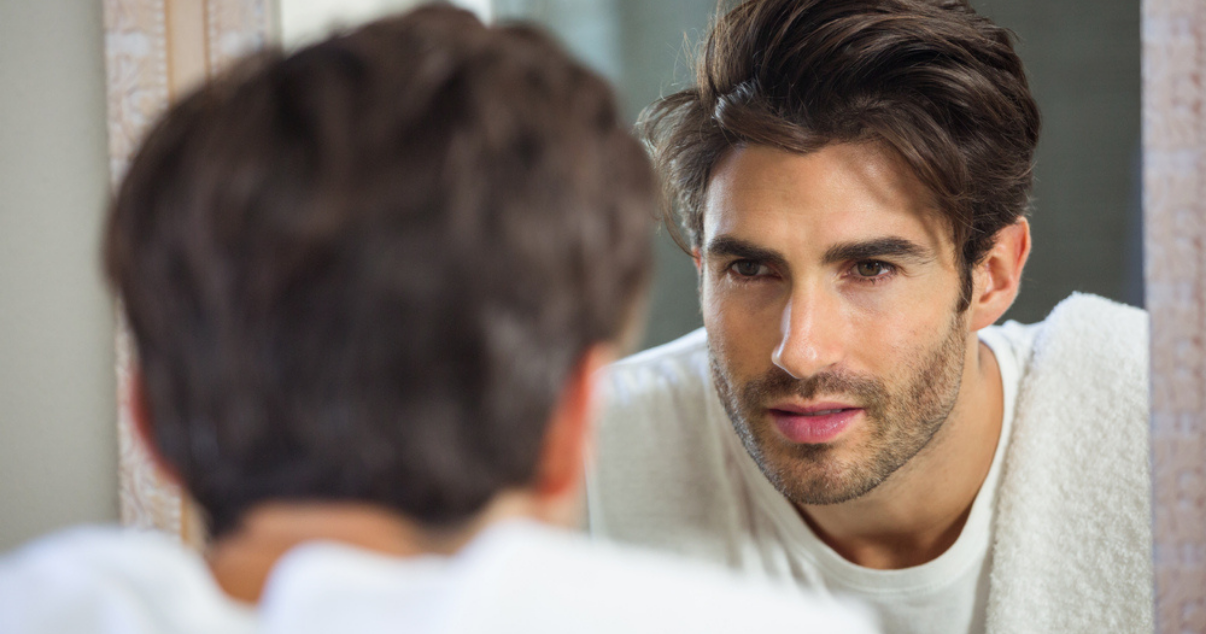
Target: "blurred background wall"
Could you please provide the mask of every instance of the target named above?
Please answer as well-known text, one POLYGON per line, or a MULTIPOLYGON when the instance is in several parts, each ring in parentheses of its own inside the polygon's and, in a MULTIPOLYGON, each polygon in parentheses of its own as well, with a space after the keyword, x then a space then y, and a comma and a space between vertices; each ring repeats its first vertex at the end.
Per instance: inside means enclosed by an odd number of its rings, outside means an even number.
MULTIPOLYGON (((290 48, 324 37, 333 29, 355 26, 392 13, 403 12, 430 0, 277 0, 276 7, 279 24, 278 32, 281 45, 290 48)), ((491 20, 495 0, 446 0, 450 3, 473 11, 484 20, 491 20)))
POLYGON ((113 521, 118 517, 112 307, 105 294, 98 268, 98 233, 108 185, 101 3, 72 0, 0 0, 0 183, 0 551, 40 533, 73 523, 113 521))

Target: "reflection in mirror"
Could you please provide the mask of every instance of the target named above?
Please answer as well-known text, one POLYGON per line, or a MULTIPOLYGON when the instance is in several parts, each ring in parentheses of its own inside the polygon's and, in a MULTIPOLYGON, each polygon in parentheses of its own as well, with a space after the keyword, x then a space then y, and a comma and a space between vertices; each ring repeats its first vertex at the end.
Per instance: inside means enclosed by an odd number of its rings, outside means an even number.
MULTIPOLYGON (((1138 306, 1143 306, 1142 233, 1139 206, 1139 16, 1137 0, 1046 2, 1040 0, 980 1, 972 2, 980 12, 1014 31, 1045 121, 1038 156, 1031 222, 1035 245, 1018 301, 1005 317, 1028 323, 1041 320, 1057 302, 1073 291, 1090 292, 1138 306)), ((457 3, 499 20, 531 20, 552 29, 573 51, 618 85, 627 117, 634 121, 643 107, 691 82, 691 50, 705 31, 716 7, 715 0, 468 0, 457 3)), ((689 260, 663 231, 657 238, 656 277, 644 347, 664 343, 700 326, 696 274, 689 260)), ((282 43, 292 47, 340 25, 354 24, 419 4, 422 0, 278 0, 282 43)))
MULTIPOLYGON (((1073 291, 1091 292, 1138 306, 1143 305, 1143 290, 1139 188, 1139 0, 1010 0, 972 0, 978 11, 1016 33, 1020 52, 1045 121, 1037 157, 1032 224, 1034 247, 1020 296, 1005 318, 1029 323, 1041 320, 1057 302, 1073 291)), ((661 95, 672 93, 691 81, 689 51, 705 31, 717 3, 709 0, 495 0, 497 19, 532 19, 556 31, 571 48, 618 84, 630 118, 661 95)), ((663 234, 658 241, 657 275, 645 345, 650 346, 668 341, 700 325, 695 273, 689 259, 663 234)))
MULTIPOLYGON (((1047 3, 978 4, 986 15, 1019 30, 1021 61, 1002 43, 1005 35, 957 2, 756 0, 725 14, 700 87, 654 109, 651 142, 701 246, 706 334, 698 332, 614 366, 608 380, 617 388, 601 423, 590 501, 593 534, 678 550, 809 587, 851 594, 872 604, 888 632, 1151 631, 1151 588, 1148 457, 1147 321, 1144 312, 1088 295, 1062 300, 1073 289, 1139 300, 1138 280, 1119 260, 1136 237, 1137 6, 1053 8, 1047 3), (968 199, 976 209, 975 231, 962 248, 977 268, 975 290, 952 321, 959 295, 956 259, 928 208, 935 196, 948 215, 968 199), (1047 133, 1038 149, 1033 268, 1023 270, 1030 244, 1027 225, 1004 220, 1025 211, 1038 126, 1029 83, 1047 113, 1047 133), (899 154, 875 144, 812 144, 812 132, 849 131, 852 122, 892 143, 899 154), (1021 281, 1025 288, 1011 316, 1034 322, 1061 301, 1040 327, 987 327, 1009 310, 1021 281), (940 181, 972 185, 927 189, 916 179, 929 167, 940 181), (734 138, 764 145, 730 151, 734 138), (974 247, 992 245, 982 261, 974 247)), ((623 33, 647 34, 656 6, 621 1, 606 3, 623 33)), ((609 58, 626 86, 630 66, 649 61, 638 44, 623 42, 609 58)), ((656 91, 672 93, 684 77, 663 77, 656 91)), ((550 25, 578 13, 553 11, 541 3, 550 25)), ((1135 274, 1140 261, 1135 239, 1126 258, 1135 274)), ((668 58, 688 58, 663 39, 668 58)))

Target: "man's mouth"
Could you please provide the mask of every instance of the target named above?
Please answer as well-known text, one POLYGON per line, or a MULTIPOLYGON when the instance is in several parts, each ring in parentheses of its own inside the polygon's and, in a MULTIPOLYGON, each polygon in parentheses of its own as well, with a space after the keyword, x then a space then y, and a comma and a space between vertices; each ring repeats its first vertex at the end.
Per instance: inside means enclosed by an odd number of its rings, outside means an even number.
POLYGON ((824 403, 808 405, 801 405, 782 403, 769 408, 769 412, 780 434, 793 443, 802 444, 820 444, 834 441, 864 412, 862 408, 840 403, 824 403))

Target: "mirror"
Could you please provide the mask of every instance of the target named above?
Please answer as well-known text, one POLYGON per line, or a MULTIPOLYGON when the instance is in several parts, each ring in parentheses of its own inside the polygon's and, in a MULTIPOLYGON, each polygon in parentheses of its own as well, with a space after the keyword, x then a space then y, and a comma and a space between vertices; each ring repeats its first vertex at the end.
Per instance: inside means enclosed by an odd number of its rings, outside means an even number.
MULTIPOLYGON (((1137 306, 1143 306, 1142 237, 1140 197, 1140 85, 1138 0, 1081 0, 1053 3, 1042 0, 973 0, 978 11, 1014 32, 1045 122, 1037 158, 1032 224, 1034 247, 1019 299, 1004 318, 1029 323, 1041 320, 1057 302, 1074 291, 1090 292, 1137 306)), ((714 0, 480 0, 461 3, 499 21, 522 20, 537 22, 554 32, 569 48, 617 85, 626 117, 634 121, 644 106, 690 82, 689 52, 705 31, 718 3, 714 0)), ((702 325, 698 307, 696 275, 690 261, 662 231, 656 239, 656 269, 650 316, 642 348, 665 343, 702 325)), ((351 24, 418 4, 420 0, 278 0, 283 43, 293 45, 338 24, 351 24)))
MULTIPOLYGON (((1041 320, 1057 302, 1073 291, 1091 292, 1137 306, 1143 306, 1142 242, 1140 196, 1140 127, 1139 0, 1082 0, 1053 3, 1042 0, 972 0, 979 12, 1014 31, 1044 118, 1044 127, 1038 151, 1032 222, 1034 248, 1019 299, 1005 317, 1029 323, 1041 320)), ((621 92, 627 115, 634 119, 644 106, 690 81, 688 51, 705 32, 717 3, 712 0, 494 0, 497 19, 531 19, 552 29, 577 53, 615 82, 621 92)), ((700 325, 693 266, 664 234, 657 243, 657 276, 645 346, 662 344, 700 325)))

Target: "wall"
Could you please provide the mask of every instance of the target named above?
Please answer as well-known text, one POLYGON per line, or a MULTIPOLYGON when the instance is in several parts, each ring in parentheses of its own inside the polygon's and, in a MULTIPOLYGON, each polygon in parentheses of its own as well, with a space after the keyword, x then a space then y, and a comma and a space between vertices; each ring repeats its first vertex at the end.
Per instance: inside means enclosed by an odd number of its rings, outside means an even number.
POLYGON ((117 498, 112 305, 106 297, 98 270, 98 234, 107 188, 104 68, 101 3, 72 0, 0 1, 0 191, 0 551, 43 532, 72 523, 114 521, 117 517, 117 498))
MULTIPOLYGON (((388 14, 406 11, 429 0, 277 0, 280 40, 285 47, 292 48, 322 38, 333 28, 349 28, 388 14)), ((454 0, 450 3, 475 11, 483 19, 490 19, 492 12, 492 0, 454 0)))
POLYGON ((1140 17, 1138 0, 1059 0, 972 0, 978 11, 1018 34, 1017 49, 1027 68, 1033 94, 1044 120, 1037 156, 1032 224, 1033 249, 1018 301, 1006 316, 1026 323, 1042 319, 1056 303, 1073 291, 1091 292, 1135 305, 1143 306, 1142 249, 1140 201, 1140 17))

